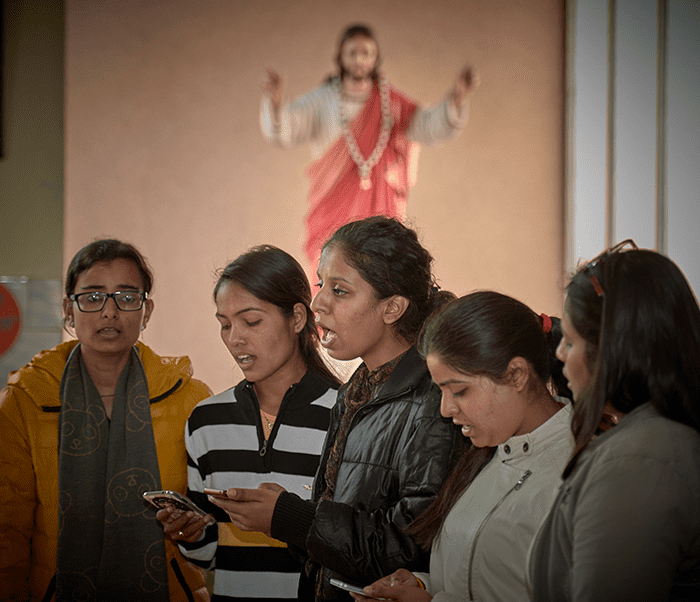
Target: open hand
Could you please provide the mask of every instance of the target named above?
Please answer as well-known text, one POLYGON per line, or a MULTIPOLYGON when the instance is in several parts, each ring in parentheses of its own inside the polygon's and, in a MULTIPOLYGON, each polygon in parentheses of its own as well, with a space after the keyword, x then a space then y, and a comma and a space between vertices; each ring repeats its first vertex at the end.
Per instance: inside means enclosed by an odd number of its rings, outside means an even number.
POLYGON ((283 89, 283 79, 279 72, 270 66, 266 66, 266 76, 263 85, 263 90, 269 94, 274 108, 276 110, 281 106, 283 89))
POLYGON ((457 77, 453 91, 453 99, 456 106, 459 107, 465 102, 468 96, 474 92, 481 82, 480 74, 470 65, 466 65, 460 72, 457 77))

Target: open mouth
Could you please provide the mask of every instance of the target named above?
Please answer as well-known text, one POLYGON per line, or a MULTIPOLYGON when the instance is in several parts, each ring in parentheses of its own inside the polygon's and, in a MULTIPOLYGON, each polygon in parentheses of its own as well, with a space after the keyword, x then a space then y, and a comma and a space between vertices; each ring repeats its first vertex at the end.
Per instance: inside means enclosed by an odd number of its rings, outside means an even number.
POLYGON ((320 339, 322 345, 327 346, 331 344, 337 337, 335 332, 325 328, 321 327, 322 333, 320 339))
POLYGON ((119 330, 113 327, 105 327, 103 328, 98 330, 97 333, 102 336, 108 337, 112 337, 117 336, 120 332, 119 330))
POLYGON ((255 360, 255 356, 247 354, 236 355, 235 358, 236 362, 243 368, 249 365, 255 360))

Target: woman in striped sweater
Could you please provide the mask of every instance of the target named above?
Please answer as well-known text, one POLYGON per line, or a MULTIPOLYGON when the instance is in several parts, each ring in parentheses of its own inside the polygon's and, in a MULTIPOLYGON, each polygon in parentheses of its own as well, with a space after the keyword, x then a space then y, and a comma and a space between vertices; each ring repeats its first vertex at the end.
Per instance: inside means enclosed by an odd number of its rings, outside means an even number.
POLYGON ((308 500, 329 422, 329 412, 335 401, 338 381, 318 353, 318 335, 310 308, 311 292, 303 268, 286 252, 271 246, 260 246, 240 256, 221 271, 213 294, 223 342, 246 377, 238 385, 198 404, 188 420, 185 435, 188 458, 188 494, 193 501, 216 517, 219 526, 198 518, 191 512, 178 516, 171 510, 161 510, 158 514, 167 534, 177 541, 183 554, 196 565, 215 570, 213 601, 249 599, 296 599, 301 563, 293 558, 283 543, 259 533, 242 532, 231 523, 228 515, 208 501, 205 489, 254 488, 265 482, 276 482, 308 500))

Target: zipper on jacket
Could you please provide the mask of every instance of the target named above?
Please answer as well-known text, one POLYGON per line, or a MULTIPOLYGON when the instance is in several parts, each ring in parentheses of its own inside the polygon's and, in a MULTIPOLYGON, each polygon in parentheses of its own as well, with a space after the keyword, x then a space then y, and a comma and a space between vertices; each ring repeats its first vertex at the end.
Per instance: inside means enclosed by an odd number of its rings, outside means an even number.
POLYGON ((269 436, 268 439, 264 439, 264 429, 262 425, 262 417, 260 413, 259 401, 252 386, 250 386, 250 391, 258 405, 258 421, 260 425, 260 431, 263 435, 262 437, 263 441, 262 446, 258 452, 260 457, 264 457, 267 453, 268 447, 276 436, 278 428, 278 423, 281 422, 281 417, 285 408, 288 397, 296 388, 297 383, 293 383, 287 390, 284 395, 277 415, 269 436))
POLYGON ((177 390, 182 383, 184 379, 180 378, 175 385, 165 392, 149 400, 150 404, 156 403, 164 399, 170 395, 177 390))
POLYGON ((468 580, 469 600, 472 601, 474 600, 472 588, 472 584, 473 566, 477 542, 486 524, 492 516, 505 500, 513 491, 517 491, 521 489, 524 483, 532 473, 530 470, 526 470, 514 486, 505 493, 499 501, 489 512, 483 519, 476 532, 473 540, 468 569, 468 580))

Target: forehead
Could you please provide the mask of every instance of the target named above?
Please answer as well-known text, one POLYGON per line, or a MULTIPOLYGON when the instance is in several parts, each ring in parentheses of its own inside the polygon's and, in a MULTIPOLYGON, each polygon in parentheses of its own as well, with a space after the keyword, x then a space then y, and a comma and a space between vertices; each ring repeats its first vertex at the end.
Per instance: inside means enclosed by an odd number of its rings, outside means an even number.
POLYGON ((318 272, 324 279, 340 279, 352 282, 362 281, 369 285, 364 279, 359 272, 346 261, 345 254, 342 249, 337 246, 331 246, 324 249, 320 258, 318 272))
POLYGON ((229 281, 222 284, 219 289, 216 296, 216 301, 217 313, 224 314, 235 314, 242 311, 260 311, 268 313, 276 310, 281 313, 279 309, 276 305, 260 299, 255 296, 239 283, 234 281, 229 281))
POLYGON ((574 327, 569 316, 568 310, 565 310, 562 315, 561 320, 561 324, 562 330, 569 338, 578 336, 578 333, 574 327))
POLYGON ((377 45, 375 41, 371 38, 367 37, 363 35, 358 35, 350 38, 344 42, 342 47, 343 51, 348 51, 360 49, 364 49, 368 48, 376 51, 377 45))
POLYGON ((113 260, 97 262, 79 274, 76 279, 76 290, 82 286, 107 286, 115 283, 134 288, 141 288, 143 285, 141 274, 138 268, 132 261, 122 258, 118 258, 113 260))
POLYGON ((477 378, 463 373, 462 373, 443 361, 440 356, 435 353, 429 353, 426 358, 426 363, 434 381, 438 384, 449 381, 450 382, 456 381, 463 382, 477 378))

